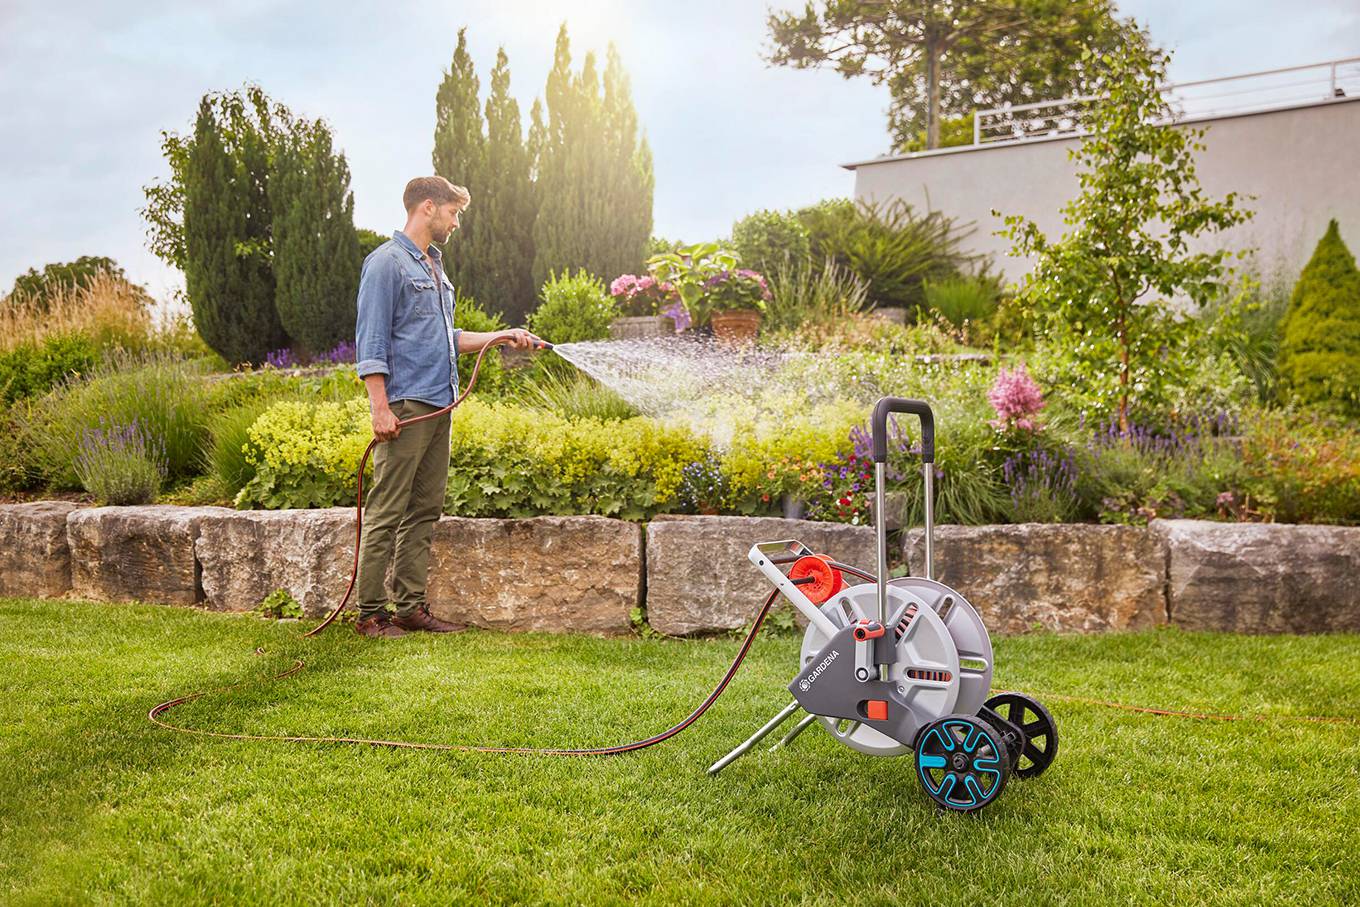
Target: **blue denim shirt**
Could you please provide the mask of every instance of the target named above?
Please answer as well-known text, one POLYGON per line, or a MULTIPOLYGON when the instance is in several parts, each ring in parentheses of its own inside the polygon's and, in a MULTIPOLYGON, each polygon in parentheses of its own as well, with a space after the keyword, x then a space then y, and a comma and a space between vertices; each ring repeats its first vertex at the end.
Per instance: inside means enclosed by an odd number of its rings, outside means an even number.
POLYGON ((425 267, 420 250, 402 231, 395 231, 393 239, 374 250, 363 263, 357 302, 356 347, 357 370, 360 378, 372 374, 386 375, 388 401, 415 400, 439 407, 450 405, 457 386, 456 350, 459 331, 454 328, 455 292, 443 272, 441 252, 432 244, 427 251, 437 270, 443 293, 437 292, 435 279, 425 267))

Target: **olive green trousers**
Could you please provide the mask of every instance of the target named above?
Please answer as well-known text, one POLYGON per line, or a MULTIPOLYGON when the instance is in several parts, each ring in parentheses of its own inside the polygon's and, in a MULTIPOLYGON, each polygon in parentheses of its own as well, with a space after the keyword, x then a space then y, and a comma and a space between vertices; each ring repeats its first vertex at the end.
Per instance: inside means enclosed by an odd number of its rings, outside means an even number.
MULTIPOLYGON (((399 616, 409 614, 425 602, 426 587, 433 528, 442 511, 450 464, 450 414, 446 413, 437 418, 402 428, 397 439, 378 444, 374 451, 374 477, 364 503, 357 583, 360 618, 367 618, 384 610, 389 600, 385 581, 388 565, 392 564, 392 601, 399 616)), ((436 411, 436 406, 410 400, 392 402, 391 409, 400 421, 436 411)))

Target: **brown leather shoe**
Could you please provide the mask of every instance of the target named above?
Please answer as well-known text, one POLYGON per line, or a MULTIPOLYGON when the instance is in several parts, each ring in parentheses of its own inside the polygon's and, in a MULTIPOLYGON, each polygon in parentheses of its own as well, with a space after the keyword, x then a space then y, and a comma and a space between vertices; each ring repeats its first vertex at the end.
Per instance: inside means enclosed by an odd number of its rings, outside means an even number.
POLYGON ((422 631, 440 633, 452 633, 461 632, 467 629, 467 625, 462 623, 447 621, 436 617, 431 614, 427 605, 422 604, 409 614, 404 616, 399 615, 391 618, 391 625, 407 631, 422 631))
POLYGON ((364 619, 358 620, 355 625, 356 632, 363 636, 373 638, 394 638, 406 635, 406 631, 395 625, 392 619, 387 614, 380 614, 364 619))

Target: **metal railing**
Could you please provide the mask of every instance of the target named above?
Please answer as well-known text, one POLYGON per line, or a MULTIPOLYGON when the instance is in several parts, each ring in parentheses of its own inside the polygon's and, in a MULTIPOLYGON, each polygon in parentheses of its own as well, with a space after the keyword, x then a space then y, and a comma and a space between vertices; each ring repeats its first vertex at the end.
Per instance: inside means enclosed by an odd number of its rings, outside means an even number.
MULTIPOLYGON (((1312 64, 1261 71, 1212 79, 1169 84, 1162 88, 1172 111, 1170 122, 1263 111, 1340 98, 1360 96, 1360 56, 1312 64)), ((1082 131, 1082 113, 1100 97, 1089 95, 977 110, 974 117, 973 145, 1030 140, 1076 134, 1082 131)))

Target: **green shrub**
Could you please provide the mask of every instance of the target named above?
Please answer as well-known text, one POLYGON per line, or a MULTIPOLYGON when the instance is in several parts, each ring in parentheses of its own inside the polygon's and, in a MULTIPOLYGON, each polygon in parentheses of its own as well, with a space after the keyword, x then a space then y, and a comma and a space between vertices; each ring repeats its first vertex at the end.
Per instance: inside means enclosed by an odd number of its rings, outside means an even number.
MULTIPOLYGON (((941 428, 936 441, 935 488, 935 514, 937 522, 970 525, 982 525, 1004 521, 1012 507, 1001 470, 993 455, 995 431, 983 421, 958 422, 941 418, 937 421, 941 428)), ((920 455, 911 448, 903 446, 890 451, 889 462, 901 478, 895 483, 905 499, 905 518, 908 525, 918 526, 924 523, 924 485, 920 455)), ((918 437, 912 428, 909 437, 918 437)))
POLYGON ((798 411, 772 412, 761 417, 737 419, 729 427, 730 441, 722 456, 722 467, 728 483, 725 510, 746 515, 773 513, 778 508, 781 496, 786 494, 810 501, 820 492, 821 464, 839 463, 851 450, 850 430, 866 416, 864 407, 853 401, 840 400, 798 407, 798 411))
POLYGON ((527 319, 529 329, 537 335, 556 344, 608 339, 610 322, 618 315, 616 303, 607 292, 603 281, 579 269, 575 274, 551 275, 541 290, 541 304, 527 319))
POLYGON ((1321 405, 1351 419, 1360 418, 1360 274, 1354 258, 1340 237, 1337 221, 1333 219, 1296 285, 1284 320, 1279 359, 1280 379, 1294 399, 1306 405, 1321 405))
POLYGON ((153 502, 159 493, 166 470, 164 452, 157 439, 134 420, 129 424, 106 423, 97 428, 87 428, 82 435, 73 465, 82 486, 100 505, 141 505, 153 502))
POLYGON ((980 277, 958 275, 937 280, 924 281, 923 290, 926 310, 937 313, 957 328, 969 322, 983 322, 993 317, 997 309, 999 300, 999 288, 996 281, 980 277))
POLYGON ((0 493, 20 491, 32 486, 37 478, 32 468, 27 444, 20 426, 19 418, 24 406, 22 402, 10 407, 0 403, 0 493))
POLYGON ((168 479, 177 480, 194 475, 201 463, 201 450, 206 434, 205 387, 198 367, 162 356, 144 360, 117 359, 98 366, 87 380, 70 379, 29 407, 20 420, 28 450, 27 465, 53 488, 80 488, 74 458, 86 431, 108 425, 138 425, 164 454, 168 479))
POLYGON ((808 229, 813 261, 834 261, 867 283, 869 300, 875 306, 900 306, 914 312, 924 301, 924 282, 953 275, 973 264, 975 258, 961 251, 960 243, 968 234, 956 227, 953 220, 936 211, 919 216, 908 204, 900 200, 891 204, 855 204, 842 198, 800 210, 798 217, 808 229))
POLYGON ((288 619, 301 619, 304 615, 302 606, 287 589, 279 588, 268 594, 252 612, 262 618, 275 620, 288 619))
POLYGON ((326 507, 354 502, 357 492, 357 469, 364 451, 372 437, 371 421, 367 399, 357 398, 345 402, 315 404, 298 401, 285 401, 272 405, 247 429, 246 461, 254 473, 237 494, 234 502, 239 509, 276 509, 326 507))
POLYGON ((760 210, 736 222, 732 230, 732 244, 739 257, 743 267, 753 269, 767 275, 776 267, 802 264, 810 255, 810 245, 808 229, 797 216, 791 212, 760 210))
POLYGON ((642 520, 666 509, 676 497, 683 467, 701 456, 706 447, 685 429, 665 426, 643 417, 610 422, 587 418, 568 419, 551 413, 471 400, 453 413, 452 460, 444 512, 461 516, 528 516, 540 514, 592 514, 642 520))
POLYGON ((817 266, 806 257, 796 260, 791 258, 776 262, 766 274, 773 298, 766 306, 762 330, 769 335, 789 334, 806 325, 816 328, 835 325, 863 311, 867 305, 867 288, 864 282, 832 262, 817 266))
POLYGON ((1360 433, 1353 426, 1333 425, 1310 414, 1260 412, 1248 420, 1242 437, 1242 505, 1246 516, 1258 516, 1286 522, 1360 524, 1360 433))
POLYGON ((359 259, 361 263, 374 251, 393 237, 389 234, 385 234, 363 228, 356 228, 359 248, 359 259))
POLYGON ((1274 403, 1278 395, 1278 374, 1277 363, 1283 319, 1290 301, 1290 288, 1278 277, 1264 284, 1252 278, 1245 278, 1241 286, 1210 301, 1200 313, 1208 348, 1214 352, 1228 355, 1242 374, 1252 383, 1260 403, 1274 403))
POLYGON ((63 380, 89 372, 98 360, 98 350, 88 338, 80 334, 49 335, 40 344, 24 343, 5 353, 0 353, 0 402, 7 403, 45 393, 63 380))
MULTIPOLYGON (((507 325, 499 315, 487 312, 472 298, 459 293, 456 300, 455 324, 458 329, 475 332, 494 332, 505 330, 507 325)), ((494 395, 503 392, 509 381, 498 350, 486 353, 477 380, 477 394, 494 395)), ((476 362, 478 353, 459 355, 458 362, 460 387, 466 388, 476 362)))
POLYGON ((205 470, 218 480, 226 496, 233 497, 255 477, 255 468, 248 458, 249 430, 270 405, 264 401, 253 401, 213 415, 208 424, 208 438, 203 454, 205 470))
POLYGON ((574 370, 569 373, 563 373, 556 370, 543 370, 533 381, 527 382, 513 394, 512 401, 526 408, 542 410, 567 418, 589 418, 602 421, 627 419, 639 415, 636 409, 618 394, 588 376, 574 370))

